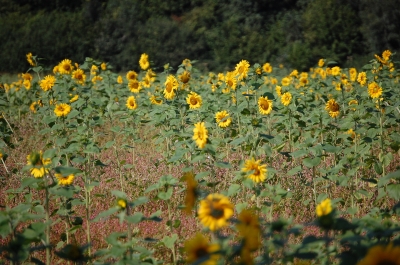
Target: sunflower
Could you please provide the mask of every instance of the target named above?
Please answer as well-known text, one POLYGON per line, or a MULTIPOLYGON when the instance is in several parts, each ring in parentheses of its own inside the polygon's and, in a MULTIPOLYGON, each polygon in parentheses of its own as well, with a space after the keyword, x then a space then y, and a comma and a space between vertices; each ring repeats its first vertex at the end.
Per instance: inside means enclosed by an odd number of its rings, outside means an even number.
POLYGON ((118 198, 116 204, 119 208, 123 210, 124 209, 126 209, 127 203, 126 199, 122 198, 118 198))
POLYGON ((128 84, 128 86, 129 90, 133 93, 139 93, 142 88, 141 84, 138 80, 134 79, 135 80, 130 80, 128 84))
POLYGON ((258 100, 258 102, 259 112, 264 115, 270 114, 272 110, 272 100, 269 100, 267 96, 263 97, 260 97, 258 100))
POLYGON ((227 86, 228 87, 233 90, 235 90, 237 85, 237 81, 235 77, 235 72, 227 72, 226 76, 225 77, 225 82, 227 86))
POLYGON ((355 82, 357 78, 357 72, 356 68, 350 68, 349 70, 350 80, 353 82, 355 82))
POLYGON ((155 105, 161 105, 163 101, 162 100, 157 98, 155 95, 151 95, 150 98, 151 103, 155 105))
POLYGON ((332 68, 332 70, 331 74, 334 76, 340 75, 341 71, 341 68, 337 66, 336 66, 332 68))
POLYGON ((392 54, 390 50, 385 50, 382 54, 382 58, 386 61, 388 61, 390 58, 391 54, 392 54))
POLYGON ((150 77, 149 79, 146 75, 140 83, 141 86, 145 88, 150 88, 151 86, 151 82, 150 77))
POLYGON ((265 73, 271 73, 273 69, 271 65, 269 64, 271 63, 265 63, 262 68, 265 73))
POLYGON ((248 172, 251 174, 247 176, 247 177, 251 179, 255 182, 257 183, 262 182, 265 180, 267 172, 266 165, 259 165, 261 164, 261 160, 257 160, 257 161, 253 158, 250 159, 245 161, 245 164, 243 168, 242 169, 243 172, 248 172))
POLYGON ((204 123, 205 122, 199 122, 194 125, 195 127, 193 130, 194 135, 193 136, 193 140, 197 141, 196 142, 196 144, 200 149, 204 148, 205 145, 207 141, 208 135, 208 131, 205 126, 204 123))
POLYGON ((185 84, 189 82, 190 78, 191 77, 190 72, 189 72, 185 70, 180 76, 179 74, 179 78, 181 82, 185 84))
POLYGON ((90 71, 91 75, 96 75, 98 71, 99 70, 97 66, 93 64, 91 67, 91 73, 90 71))
POLYGON ((76 80, 79 84, 83 85, 86 80, 86 76, 83 70, 78 68, 74 72, 73 70, 72 77, 72 78, 76 80))
POLYGON ((135 71, 131 70, 132 71, 128 71, 126 75, 127 80, 129 81, 136 80, 138 75, 135 71))
POLYGON ((191 67, 192 67, 191 61, 189 59, 185 59, 182 61, 182 65, 186 67, 186 68, 191 67))
POLYGON ((332 209, 331 200, 328 198, 324 200, 319 204, 317 205, 316 210, 316 214, 318 217, 322 217, 328 215, 332 212, 332 209))
POLYGON ((186 182, 187 186, 186 191, 185 204, 185 208, 184 210, 188 215, 192 213, 192 210, 196 201, 197 197, 197 182, 195 179, 194 174, 191 170, 190 172, 186 172, 184 175, 184 178, 186 182))
MULTIPOLYGON (((358 101, 356 100, 350 100, 348 104, 349 106, 354 105, 358 105, 358 101)), ((357 109, 354 108, 350 108, 354 111, 357 109)))
POLYGON ((154 82, 156 78, 156 74, 152 69, 148 69, 146 73, 145 78, 149 79, 151 81, 149 82, 154 82))
POLYGON ((72 184, 74 179, 75 178, 73 174, 67 175, 68 176, 64 176, 61 174, 56 173, 55 176, 57 178, 58 182, 59 185, 64 186, 68 186, 72 184))
POLYGON ((362 86, 366 85, 367 81, 367 77, 365 72, 361 72, 358 74, 357 81, 361 86, 362 86))
POLYGON ((27 91, 28 90, 31 88, 31 82, 29 80, 25 80, 24 79, 23 84, 27 91))
POLYGON ((229 118, 229 114, 226 110, 222 110, 224 111, 217 112, 215 116, 216 122, 217 122, 219 127, 224 128, 228 127, 231 124, 232 120, 230 116, 229 118))
POLYGON ((318 64, 319 67, 323 67, 325 62, 325 60, 323 59, 319 59, 318 64))
POLYGON ((334 118, 338 116, 340 112, 340 108, 339 104, 334 100, 336 99, 331 99, 326 103, 325 108, 325 110, 327 110, 332 118, 334 118))
POLYGON ((143 53, 140 58, 139 63, 140 66, 142 70, 146 70, 148 69, 150 65, 148 59, 148 55, 145 53, 143 53))
POLYGON ((253 251, 257 250, 260 246, 261 245, 260 234, 260 230, 259 219, 257 215, 251 210, 245 209, 239 214, 238 219, 239 222, 236 225, 237 231, 238 229, 240 236, 244 239, 245 245, 243 246, 249 250, 253 251))
POLYGON ((349 134, 352 139, 355 139, 356 135, 356 134, 352 128, 350 129, 345 133, 348 134, 349 134))
POLYGON ((228 219, 232 216, 234 212, 234 208, 233 204, 229 200, 229 198, 221 194, 213 193, 215 194, 209 194, 205 199, 200 201, 200 206, 198 212, 198 216, 202 224, 207 227, 212 231, 217 230, 227 225, 228 219))
POLYGON ((294 69, 290 74, 289 76, 292 77, 294 77, 298 78, 298 70, 296 69, 294 69))
POLYGON ((120 74, 117 78, 117 82, 118 84, 122 84, 123 82, 122 76, 120 74))
POLYGON ((103 71, 105 71, 107 69, 107 65, 104 61, 100 66, 103 71))
POLYGON ((24 80, 32 81, 33 80, 33 76, 29 73, 22 73, 21 75, 24 80))
POLYGON ((56 79, 55 77, 51 75, 47 75, 46 77, 45 75, 45 78, 41 80, 39 84, 43 91, 47 91, 51 89, 54 86, 56 79))
POLYGON ((189 105, 189 108, 192 109, 196 109, 200 108, 202 104, 202 100, 201 96, 196 93, 192 91, 193 92, 190 92, 186 99, 186 101, 189 105))
POLYGON ((250 65, 248 61, 246 60, 241 60, 236 66, 235 70, 235 74, 238 75, 238 78, 236 78, 240 81, 247 77, 250 65))
POLYGON ((130 96, 130 98, 129 96, 126 102, 126 105, 128 109, 133 110, 137 108, 137 105, 136 100, 134 96, 130 96))
POLYGON ((41 178, 50 171, 48 169, 46 166, 52 163, 50 158, 43 159, 42 152, 41 150, 38 154, 38 152, 33 152, 27 156, 27 162, 28 166, 31 166, 30 171, 31 175, 32 175, 36 178, 41 178))
POLYGON ((164 82, 165 87, 164 92, 164 97, 169 100, 173 99, 175 96, 175 92, 179 86, 177 79, 173 75, 169 75, 167 78, 165 84, 164 82))
POLYGON ((290 92, 288 92, 284 93, 281 97, 281 101, 283 105, 288 106, 290 103, 292 99, 292 96, 290 92))
POLYGON ((27 55, 26 53, 26 57, 28 62, 31 66, 35 66, 37 64, 33 61, 33 57, 32 53, 28 53, 27 55))
POLYGON ((53 73, 55 74, 59 72, 59 65, 57 65, 53 67, 53 73))
POLYGON ((184 245, 184 249, 187 255, 186 260, 187 264, 192 264, 198 260, 207 259, 200 263, 195 263, 201 265, 216 265, 220 258, 220 254, 213 254, 220 250, 220 246, 217 244, 210 244, 208 240, 200 233, 197 233, 195 237, 186 241, 184 245))
POLYGON ((37 102, 35 101, 31 103, 30 107, 29 107, 31 112, 36 113, 37 109, 36 111, 37 102))
POLYGON ((368 251, 366 256, 361 260, 356 264, 358 265, 377 265, 381 264, 394 265, 400 265, 400 246, 393 246, 393 243, 389 243, 388 245, 378 245, 371 247, 368 251))
POLYGON ((279 97, 283 96, 282 95, 282 87, 280 86, 276 86, 276 88, 275 89, 278 96, 279 97))
POLYGON ((97 75, 95 76, 91 79, 91 81, 94 85, 95 83, 96 85, 97 81, 102 81, 103 79, 103 77, 98 75, 97 75))
POLYGON ((57 105, 56 106, 54 110, 54 113, 59 117, 63 117, 67 116, 70 112, 71 111, 71 107, 67 104, 66 103, 62 103, 57 105))
POLYGON ((70 98, 70 103, 72 103, 78 100, 79 96, 80 95, 76 95, 70 98))
POLYGON ((72 71, 73 70, 72 61, 68 59, 65 59, 61 62, 60 63, 58 68, 58 72, 61 74, 70 74, 72 71))
POLYGON ((289 85, 291 81, 292 80, 288 77, 284 77, 281 81, 282 86, 289 86, 289 85))
POLYGON ((379 98, 382 94, 382 88, 375 82, 373 82, 368 85, 368 93, 371 98, 379 98))

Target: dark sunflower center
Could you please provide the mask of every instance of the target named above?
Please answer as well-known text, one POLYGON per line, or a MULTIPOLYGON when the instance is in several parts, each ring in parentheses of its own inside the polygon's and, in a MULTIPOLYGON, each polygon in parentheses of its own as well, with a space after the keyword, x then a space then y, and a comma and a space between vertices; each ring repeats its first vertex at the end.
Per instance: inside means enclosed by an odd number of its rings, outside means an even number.
POLYGON ((191 96, 190 101, 191 105, 196 105, 198 101, 197 100, 196 98, 192 97, 191 96))
POLYGON ((167 92, 170 93, 171 93, 172 89, 172 84, 171 83, 167 83, 166 88, 167 92))
POLYGON ((196 248, 195 255, 197 258, 198 259, 207 255, 208 255, 208 252, 206 248, 202 247, 201 247, 197 249, 196 248))
POLYGON ((262 109, 267 110, 269 106, 268 102, 263 102, 260 104, 262 109))
POLYGON ((228 86, 232 87, 233 85, 233 84, 232 80, 228 80, 227 84, 228 82, 228 86))
POLYGON ((241 65, 238 69, 238 71, 240 74, 244 72, 244 67, 242 66, 241 65))
POLYGON ((391 260, 386 260, 384 259, 380 261, 376 264, 379 265, 396 265, 397 263, 391 260))
POLYGON ((216 208, 212 209, 211 214, 211 216, 215 218, 215 219, 219 219, 223 217, 224 216, 224 212, 223 209, 214 209, 216 208))
POLYGON ((335 112, 338 111, 339 111, 339 105, 335 103, 335 105, 334 103, 331 107, 331 111, 335 112))

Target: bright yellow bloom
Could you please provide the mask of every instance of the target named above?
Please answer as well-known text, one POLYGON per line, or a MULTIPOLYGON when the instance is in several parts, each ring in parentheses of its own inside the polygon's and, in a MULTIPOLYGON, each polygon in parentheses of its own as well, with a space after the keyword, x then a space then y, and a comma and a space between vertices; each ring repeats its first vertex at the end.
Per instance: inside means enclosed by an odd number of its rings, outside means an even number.
POLYGON ((157 98, 155 95, 151 95, 150 98, 151 103, 155 105, 161 105, 163 101, 162 100, 157 98))
POLYGON ((340 75, 341 71, 341 68, 337 66, 336 66, 332 68, 332 70, 331 74, 334 76, 340 75))
POLYGON ((70 103, 72 103, 78 100, 79 96, 80 95, 76 95, 74 96, 70 99, 70 103))
POLYGON ((192 66, 191 63, 192 62, 188 59, 184 59, 182 62, 182 66, 183 65, 187 68, 192 66))
POLYGON ((328 112, 331 117, 334 118, 338 116, 340 112, 340 108, 339 104, 334 100, 336 99, 330 99, 326 104, 325 108, 328 112))
POLYGON ((54 109, 54 113, 59 117, 63 117, 67 116, 70 112, 71 111, 71 107, 67 104, 66 103, 62 103, 55 106, 57 107, 54 109))
POLYGON ((289 76, 292 77, 294 77, 298 78, 298 70, 296 69, 294 69, 290 74, 289 76))
POLYGON ((142 88, 141 84, 138 80, 134 79, 135 80, 130 80, 128 84, 128 87, 132 93, 138 93, 140 92, 142 88))
POLYGON ((98 67, 97 66, 93 64, 91 67, 91 75, 96 75, 98 71, 98 67))
POLYGON ((28 90, 31 88, 31 82, 29 80, 25 80, 24 79, 23 84, 27 91, 28 90))
POLYGON ((243 168, 242 169, 243 172, 247 172, 251 174, 247 176, 247 177, 251 179, 255 182, 257 183, 262 182, 266 179, 267 171, 266 165, 261 165, 261 160, 257 160, 257 161, 253 158, 250 159, 245 161, 245 164, 243 168))
POLYGON ((357 78, 357 72, 356 68, 350 68, 349 70, 350 80, 353 82, 355 82, 357 78))
POLYGON ((26 53, 26 57, 28 62, 31 66, 35 66, 36 65, 34 61, 33 62, 33 58, 32 53, 28 53, 27 55, 26 53))
POLYGON ((83 70, 78 68, 74 72, 73 70, 72 77, 72 78, 76 80, 79 84, 83 85, 86 80, 86 76, 83 70))
POLYGON ((364 86, 367 82, 367 77, 365 72, 361 72, 358 74, 357 81, 361 86, 364 86))
POLYGON ((122 84, 123 82, 122 76, 120 74, 117 78, 117 82, 118 84, 122 84))
POLYGON ((202 104, 202 100, 201 96, 196 93, 192 91, 193 92, 190 92, 186 99, 186 101, 189 105, 189 108, 192 109, 196 109, 200 108, 202 104))
POLYGON ((269 64, 271 63, 265 63, 263 66, 263 71, 266 73, 271 73, 273 69, 271 65, 269 64))
POLYGON ((222 110, 224 111, 217 112, 215 116, 216 121, 219 127, 224 128, 228 127, 231 124, 232 120, 229 114, 226 110, 222 110))
POLYGON ((47 91, 49 90, 54 86, 56 79, 54 76, 48 75, 43 79, 41 80, 39 84, 42 89, 42 90, 47 91))
POLYGON ((29 107, 31 112, 36 113, 36 108, 37 102, 35 101, 31 103, 30 107, 29 107))
POLYGON ((59 185, 63 186, 67 186, 72 184, 74 179, 74 175, 73 174, 67 175, 69 176, 64 176, 61 174, 56 173, 55 176, 57 178, 58 182, 59 185))
MULTIPOLYGON (((349 106, 354 105, 358 105, 358 101, 356 100, 350 100, 348 104, 349 106)), ((354 108, 350 108, 354 111, 357 109, 354 108)))
POLYGON ((184 250, 187 256, 186 259, 187 264, 192 264, 198 260, 203 259, 207 259, 200 263, 195 264, 202 265, 216 265, 220 258, 220 254, 213 254, 220 250, 220 246, 217 244, 210 244, 208 240, 200 233, 197 233, 195 237, 186 241, 184 245, 184 250))
POLYGON ((375 82, 373 82, 368 85, 368 93, 371 98, 379 98, 382 94, 382 88, 375 82))
POLYGON ((350 129, 345 133, 348 134, 349 134, 352 139, 355 139, 356 135, 356 133, 352 130, 354 129, 350 129))
POLYGON ((281 81, 282 86, 289 86, 289 85, 291 81, 292 80, 288 77, 284 77, 281 81))
POLYGON ((247 77, 250 65, 248 61, 246 60, 242 60, 236 65, 235 72, 237 76, 238 74, 238 78, 236 78, 240 81, 246 78, 247 77))
POLYGON ((366 256, 361 260, 356 264, 358 265, 385 265, 383 264, 390 265, 400 265, 400 246, 393 246, 392 242, 387 245, 378 245, 371 247, 368 251, 366 256))
POLYGON ((91 80, 94 85, 95 83, 96 85, 97 81, 102 81, 103 79, 103 77, 98 75, 97 75, 95 76, 94 76, 91 80))
POLYGON ((104 62, 100 65, 102 70, 105 71, 107 68, 107 66, 105 62, 104 62))
POLYGON ((58 68, 58 72, 61 74, 70 74, 72 71, 73 70, 72 61, 68 59, 65 59, 61 62, 60 63, 58 68))
POLYGON ((27 156, 27 164, 33 167, 29 169, 31 174, 32 175, 36 178, 41 178, 50 171, 48 169, 46 166, 52 163, 50 158, 43 159, 42 152, 41 150, 39 153, 35 152, 33 152, 27 156))
POLYGON ((150 64, 148 60, 148 55, 145 53, 143 53, 140 58, 139 63, 140 66, 142 70, 147 70, 149 68, 150 64))
POLYGON ((226 76, 225 77, 225 82, 227 86, 228 87, 233 90, 235 90, 237 85, 237 81, 235 76, 235 72, 231 71, 233 72, 227 72, 226 76))
POLYGON ((117 200, 117 204, 121 209, 125 209, 127 205, 127 201, 124 199, 119 199, 117 200))
POLYGON ((207 143, 208 135, 208 131, 205 126, 204 123, 205 122, 199 122, 194 125, 195 127, 193 130, 194 135, 193 136, 193 140, 197 141, 196 142, 196 144, 200 149, 204 148, 205 144, 207 143))
POLYGON ((55 74, 59 72, 59 65, 57 65, 53 67, 53 73, 55 74))
POLYGON ((299 81, 300 81, 300 85, 302 86, 306 86, 309 82, 307 77, 301 77, 299 81))
POLYGON ((323 67, 325 62, 325 60, 323 59, 319 59, 318 64, 319 67, 323 67))
POLYGON ((332 209, 331 200, 328 198, 324 200, 319 204, 317 205, 316 210, 316 214, 319 218, 320 217, 328 215, 332 212, 332 209))
POLYGON ((33 80, 33 76, 29 73, 22 73, 21 75, 24 80, 32 81, 33 80))
POLYGON ((191 77, 190 72, 189 72, 185 70, 180 76, 179 74, 179 78, 181 82, 185 84, 188 83, 191 77))
POLYGON ((164 97, 169 100, 173 99, 175 96, 175 92, 179 86, 177 79, 173 75, 169 75, 167 78, 165 84, 164 82, 165 87, 164 92, 164 97))
POLYGON ((252 251, 257 250, 261 245, 260 233, 260 229, 259 218, 255 212, 251 210, 245 209, 239 214, 238 219, 239 223, 236 224, 236 227, 239 232, 240 236, 244 239, 244 247, 252 251))
POLYGON ((281 101, 283 105, 288 106, 290 103, 292 99, 292 96, 290 92, 288 92, 284 93, 281 97, 281 101))
POLYGON ((386 61, 388 61, 390 58, 391 54, 392 54, 390 50, 385 50, 382 54, 382 58, 386 61))
POLYGON ((229 200, 229 198, 221 194, 213 193, 215 194, 209 194, 205 199, 200 201, 200 206, 198 212, 198 216, 202 224, 206 227, 213 231, 217 230, 227 225, 227 221, 231 218, 234 212, 234 208, 233 204, 229 200))
POLYGON ((272 100, 269 100, 267 96, 265 97, 261 97, 258 99, 258 103, 259 111, 261 114, 266 115, 270 114, 272 110, 272 100))
POLYGON ((197 198, 197 182, 195 179, 194 174, 191 170, 190 172, 186 172, 184 175, 184 179, 185 179, 187 185, 186 192, 185 203, 185 207, 184 211, 189 215, 191 214, 197 198))
POLYGON ((278 96, 279 97, 283 96, 282 95, 282 87, 280 86, 276 86, 276 88, 275 89, 278 96))
POLYGON ((131 110, 133 110, 137 108, 137 105, 136 100, 134 96, 130 96, 130 98, 129 96, 126 102, 126 107, 131 110))
POLYGON ((127 72, 126 77, 128 81, 136 80, 138 75, 135 71, 131 70, 132 71, 127 72))

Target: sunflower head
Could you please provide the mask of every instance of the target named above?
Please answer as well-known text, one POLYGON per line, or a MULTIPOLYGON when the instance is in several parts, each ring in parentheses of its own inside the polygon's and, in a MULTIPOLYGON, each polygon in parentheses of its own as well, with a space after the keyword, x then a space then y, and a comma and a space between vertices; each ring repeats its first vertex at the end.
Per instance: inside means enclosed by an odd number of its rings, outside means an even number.
POLYGON ((126 75, 127 80, 129 81, 136 80, 138 75, 135 71, 131 70, 132 71, 128 71, 126 75))
POLYGON ((126 102, 126 107, 131 110, 135 110, 137 107, 137 105, 136 100, 134 96, 130 96, 130 98, 129 96, 126 102))
POLYGON ((229 198, 221 194, 213 193, 215 194, 209 194, 205 199, 200 201, 200 206, 198 212, 198 216, 202 224, 206 227, 213 231, 217 230, 227 225, 228 220, 231 218, 234 212, 234 208, 233 204, 229 200, 229 198))
POLYGON ((265 73, 271 73, 273 69, 270 63, 265 63, 262 68, 265 73))
POLYGON ((222 110, 224 111, 217 112, 215 116, 216 121, 219 127, 224 128, 228 127, 231 124, 232 120, 229 114, 226 110, 222 110))
POLYGON ((382 264, 389 265, 399 265, 400 263, 400 246, 393 246, 393 245, 392 241, 387 245, 376 245, 368 249, 368 251, 365 257, 356 264, 359 265, 368 265, 372 264, 377 265, 382 264))
POLYGON ((321 67, 323 67, 325 62, 325 60, 321 58, 318 62, 318 66, 321 67))
POLYGON ((30 171, 31 175, 32 175, 36 178, 41 178, 50 171, 48 169, 46 166, 50 164, 51 164, 51 159, 49 158, 44 159, 41 151, 39 152, 33 151, 35 152, 33 152, 27 156, 27 166, 31 166, 30 171))
POLYGON ((139 93, 141 91, 142 87, 141 83, 136 79, 132 80, 129 80, 128 86, 129 90, 133 93, 139 93))
POLYGON ((329 114, 332 118, 335 118, 339 116, 340 112, 340 107, 338 103, 332 98, 333 99, 328 99, 330 100, 326 103, 325 110, 327 110, 329 114))
POLYGON ((244 168, 243 166, 242 171, 249 174, 247 177, 251 179, 255 182, 257 183, 262 182, 266 179, 267 171, 266 165, 261 165, 261 160, 256 160, 252 158, 245 161, 245 163, 244 168))
POLYGON ((193 130, 194 135, 193 136, 193 140, 195 140, 196 144, 200 149, 204 148, 208 138, 208 131, 206 128, 204 124, 204 122, 199 122, 195 124, 195 128, 193 130))
POLYGON ((245 209, 239 214, 238 219, 239 222, 237 223, 236 228, 238 229, 240 236, 244 239, 244 243, 245 243, 244 247, 252 251, 256 250, 260 247, 261 243, 260 236, 260 232, 259 217, 251 210, 245 209))
POLYGON ((143 53, 140 58, 139 63, 140 66, 142 70, 147 70, 149 68, 150 64, 148 60, 148 55, 145 53, 143 53))
POLYGON ((269 100, 267 96, 263 97, 261 97, 258 99, 258 103, 259 111, 261 114, 266 115, 270 114, 272 110, 272 100, 269 100))
POLYGON ((179 86, 179 84, 177 80, 174 75, 169 75, 166 80, 164 84, 165 86, 164 93, 164 97, 169 100, 173 99, 175 96, 175 92, 179 86))
POLYGON ((193 92, 190 92, 186 99, 186 101, 189 105, 189 108, 192 109, 196 109, 200 108, 202 104, 202 100, 201 96, 196 93, 192 91, 193 92))
POLYGON ((238 77, 239 82, 247 77, 250 66, 249 62, 246 60, 242 60, 236 65, 235 72, 238 77))
POLYGON ((185 203, 185 207, 184 211, 189 215, 191 214, 197 198, 198 193, 197 190, 197 182, 195 179, 194 173, 191 170, 190 172, 186 172, 183 177, 186 182, 186 187, 187 185, 186 192, 185 203))
POLYGON ((197 233, 195 237, 186 241, 184 245, 184 250, 187 256, 186 260, 188 264, 191 264, 198 260, 203 259, 207 260, 200 264, 209 265, 213 265, 217 264, 218 260, 220 259, 220 255, 215 253, 220 250, 220 246, 217 244, 210 244, 208 240, 200 233, 197 233))
POLYGON ((68 186, 72 184, 75 177, 73 174, 67 175, 65 176, 61 174, 57 173, 55 175, 56 179, 57 177, 58 183, 61 186, 68 186))
POLYGON ((65 117, 69 114, 71 110, 71 106, 65 103, 62 103, 55 106, 54 113, 59 117, 65 117))
POLYGON ((378 98, 382 95, 382 91, 383 91, 381 87, 375 82, 373 82, 368 85, 368 94, 369 94, 371 98, 378 98))
POLYGON ((341 71, 341 68, 337 66, 336 66, 332 68, 331 73, 334 77, 335 76, 340 75, 341 71))
POLYGON ((290 92, 288 92, 284 93, 281 97, 281 101, 284 106, 288 106, 290 103, 292 99, 292 96, 290 92))
POLYGON ((185 84, 188 83, 191 77, 190 72, 186 70, 180 75, 179 74, 179 78, 181 82, 185 84))
POLYGON ((64 60, 60 62, 58 69, 58 72, 61 74, 70 74, 72 72, 73 68, 72 61, 68 59, 64 59, 64 60))
POLYGON ((76 80, 78 83, 83 85, 86 79, 86 76, 83 70, 79 68, 74 71, 73 70, 72 77, 72 78, 76 80))

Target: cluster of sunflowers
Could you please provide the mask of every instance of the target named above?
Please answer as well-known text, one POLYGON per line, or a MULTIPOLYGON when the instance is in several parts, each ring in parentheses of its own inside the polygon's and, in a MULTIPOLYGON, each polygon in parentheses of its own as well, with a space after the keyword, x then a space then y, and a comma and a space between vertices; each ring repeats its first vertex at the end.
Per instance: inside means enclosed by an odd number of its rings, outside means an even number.
MULTIPOLYGON (((277 170, 269 171, 268 165, 271 160, 265 156, 265 146, 267 141, 259 138, 271 139, 280 133, 286 135, 281 142, 272 143, 277 153, 287 148, 286 156, 294 151, 292 146, 304 131, 316 140, 325 131, 335 128, 336 134, 328 140, 335 145, 339 125, 348 117, 355 123, 344 122, 352 127, 340 128, 351 140, 345 143, 357 150, 362 140, 362 107, 367 106, 369 112, 374 112, 383 121, 386 107, 396 110, 395 93, 389 84, 397 84, 399 77, 390 51, 384 51, 381 57, 377 55, 367 68, 358 73, 355 68, 343 69, 322 58, 309 72, 289 71, 281 66, 275 68, 269 63, 251 65, 247 60, 241 60, 232 71, 204 76, 193 67, 194 62, 185 58, 174 75, 170 66, 165 64, 162 72, 157 73, 147 54, 142 54, 139 60, 140 71, 131 70, 123 74, 113 73, 112 66, 88 58, 81 66, 68 59, 63 60, 53 68, 53 73, 42 77, 39 60, 31 54, 27 54, 27 60, 32 68, 26 73, 21 74, 18 82, 0 85, 7 97, 28 93, 29 109, 34 117, 55 116, 50 118, 48 124, 60 123, 60 134, 67 135, 77 126, 69 123, 88 113, 83 107, 93 103, 92 108, 102 115, 113 112, 127 120, 136 117, 135 122, 151 123, 168 131, 172 144, 168 145, 168 159, 175 153, 182 163, 196 163, 191 158, 212 156, 211 160, 216 161, 215 150, 240 150, 243 159, 237 166, 244 179, 251 182, 249 190, 259 196, 262 189, 267 189, 268 181, 277 170), (308 127, 322 126, 319 132, 307 132, 308 127), (314 116, 318 118, 297 130, 294 124, 307 124, 314 116), (246 144, 256 138, 252 147, 246 144), (32 76, 31 71, 37 73, 37 80, 32 76), (100 100, 93 102, 98 95, 100 100), (185 153, 187 161, 182 158, 185 153), (304 113, 312 113, 309 117, 304 113)), ((239 234, 240 244, 233 256, 241 264, 254 264, 253 257, 262 251, 264 237, 260 211, 261 205, 258 200, 253 207, 245 207, 235 216, 235 206, 224 190, 214 191, 200 198, 197 180, 192 172, 185 174, 186 186, 185 211, 191 215, 198 201, 197 218, 206 230, 218 235, 232 223, 239 234)), ((184 243, 186 262, 200 264, 217 264, 223 257, 223 246, 219 243, 210 243, 206 236, 199 233, 184 243)), ((42 152, 33 152, 27 156, 27 168, 35 179, 55 178, 60 186, 67 187, 74 185, 75 174, 53 174, 51 159, 44 157, 42 152)), ((337 219, 330 198, 319 202, 315 199, 315 210, 318 225, 325 231, 331 231, 337 219)), ((360 259, 359 264, 374 262, 374 255, 382 255, 395 264, 400 258, 400 247, 390 244, 370 248, 364 259, 360 259)), ((128 200, 119 198, 116 203, 120 209, 126 211, 129 207, 128 200)), ((49 128, 53 136, 57 134, 55 128, 49 128)), ((4 164, 3 155, 0 151, 0 158, 4 164)), ((311 164, 314 171, 317 165, 311 164)), ((382 157, 385 150, 381 147, 382 157)), ((383 145, 382 132, 380 138, 383 145)))

